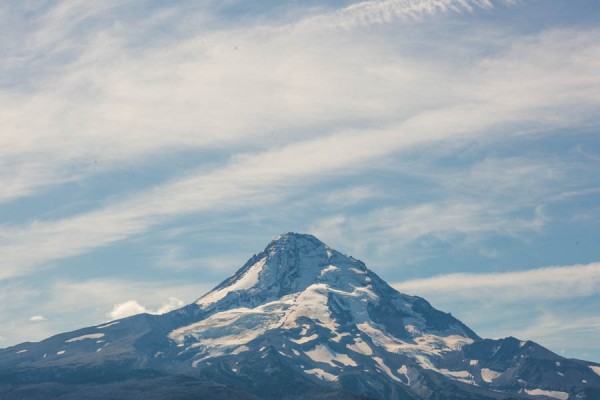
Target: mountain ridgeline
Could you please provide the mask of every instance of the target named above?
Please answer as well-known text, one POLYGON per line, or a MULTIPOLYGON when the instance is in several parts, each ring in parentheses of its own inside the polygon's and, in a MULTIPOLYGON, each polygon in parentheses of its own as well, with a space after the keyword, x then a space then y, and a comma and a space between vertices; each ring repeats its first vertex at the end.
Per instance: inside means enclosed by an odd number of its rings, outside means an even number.
POLYGON ((564 358, 531 341, 523 341, 511 337, 499 340, 483 339, 456 318, 435 309, 424 299, 399 293, 358 260, 335 251, 311 235, 288 233, 275 239, 260 253, 252 257, 238 272, 192 304, 163 315, 142 314, 54 336, 37 343, 26 343, 0 350, 0 399, 358 399, 525 399, 600 400, 600 364, 564 358))

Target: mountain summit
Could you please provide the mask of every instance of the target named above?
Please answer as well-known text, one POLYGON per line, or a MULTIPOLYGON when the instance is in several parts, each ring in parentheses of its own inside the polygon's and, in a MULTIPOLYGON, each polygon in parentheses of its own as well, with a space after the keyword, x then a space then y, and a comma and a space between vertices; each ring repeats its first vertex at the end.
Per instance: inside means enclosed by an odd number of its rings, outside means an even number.
POLYGON ((563 358, 532 342, 509 338, 497 340, 483 339, 451 315, 437 310, 422 298, 399 293, 358 260, 335 251, 311 235, 288 233, 276 238, 260 253, 252 257, 239 271, 192 304, 164 315, 139 315, 55 336, 38 343, 25 343, 0 351, 0 399, 38 398, 83 399, 99 398, 240 399, 519 399, 600 399, 600 364, 563 358))

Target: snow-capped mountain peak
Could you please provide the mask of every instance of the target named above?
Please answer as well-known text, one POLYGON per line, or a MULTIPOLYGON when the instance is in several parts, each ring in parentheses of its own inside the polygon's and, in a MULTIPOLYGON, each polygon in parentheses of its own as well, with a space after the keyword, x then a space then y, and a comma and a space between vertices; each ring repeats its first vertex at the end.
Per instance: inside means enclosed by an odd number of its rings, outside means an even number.
POLYGON ((276 238, 266 247, 264 251, 253 257, 234 275, 219 285, 213 290, 198 300, 196 304, 208 308, 220 301, 231 299, 238 301, 242 298, 247 298, 254 305, 258 301, 265 301, 301 291, 315 284, 325 284, 329 287, 341 290, 350 290, 354 287, 369 287, 372 279, 366 266, 361 262, 338 252, 332 249, 312 235, 293 233, 287 233, 276 238))
POLYGON ((305 364, 312 364, 320 380, 336 378, 347 369, 356 367, 356 360, 370 357, 369 363, 386 372, 390 379, 401 381, 403 375, 391 372, 385 361, 389 352, 410 355, 424 368, 435 369, 432 359, 445 352, 459 349, 462 345, 471 343, 478 338, 471 330, 449 315, 435 310, 423 299, 398 293, 358 260, 335 251, 311 235, 289 233, 276 238, 260 253, 251 258, 239 271, 196 302, 204 316, 203 320, 179 328, 170 333, 169 337, 193 357, 194 366, 200 367, 223 355, 251 351, 257 341, 276 332, 277 353, 292 357, 302 353, 306 359, 305 364), (348 364, 340 365, 322 360, 343 357, 348 364))

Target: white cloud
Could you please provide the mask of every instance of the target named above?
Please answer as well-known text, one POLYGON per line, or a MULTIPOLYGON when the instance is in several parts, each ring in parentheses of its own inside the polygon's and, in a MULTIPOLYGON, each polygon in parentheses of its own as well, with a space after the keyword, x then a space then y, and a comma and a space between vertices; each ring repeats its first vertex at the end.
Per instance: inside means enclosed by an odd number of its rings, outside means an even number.
POLYGON ((162 305, 156 310, 151 310, 141 305, 136 300, 129 300, 122 303, 116 304, 113 306, 112 310, 107 313, 107 316, 112 320, 120 319, 143 313, 154 314, 164 314, 184 306, 184 302, 174 297, 169 297, 168 301, 162 305))
POLYGON ((584 297, 600 293, 600 262, 583 265, 561 266, 540 268, 522 271, 495 273, 459 273, 435 276, 434 277, 394 283, 393 287, 402 292, 427 297, 432 296, 437 298, 446 297, 469 299, 484 299, 491 293, 501 293, 504 302, 518 301, 534 299, 551 299, 584 297))
POLYGON ((157 314, 163 314, 174 310, 180 308, 184 306, 184 302, 174 297, 170 297, 167 302, 162 305, 159 309, 154 312, 150 312, 152 313, 157 314))
POLYGON ((114 305, 112 310, 106 314, 111 320, 125 318, 134 315, 149 312, 146 308, 140 305, 137 301, 133 300, 128 300, 128 301, 114 305))
POLYGON ((183 306, 184 302, 174 297, 170 297, 167 302, 162 305, 156 310, 151 310, 141 305, 136 300, 130 300, 114 305, 111 311, 106 314, 112 320, 119 319, 143 313, 154 314, 163 314, 174 310, 183 306))
POLYGON ((35 322, 40 322, 48 320, 43 316, 41 315, 35 315, 30 318, 30 321, 35 322))

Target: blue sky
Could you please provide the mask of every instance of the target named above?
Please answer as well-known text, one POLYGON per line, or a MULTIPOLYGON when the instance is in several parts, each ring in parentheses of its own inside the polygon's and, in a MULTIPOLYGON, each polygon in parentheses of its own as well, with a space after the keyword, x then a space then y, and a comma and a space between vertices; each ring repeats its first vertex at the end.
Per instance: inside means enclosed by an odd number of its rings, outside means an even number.
POLYGON ((428 298, 433 305, 460 318, 482 336, 530 338, 565 356, 600 361, 600 118, 600 8, 597 1, 388 0, 308 2, 282 1, 30 1, 0 3, 0 121, 0 347, 143 311, 160 313, 194 300, 230 274, 281 232, 310 232, 340 251, 360 259, 399 290, 428 298))

